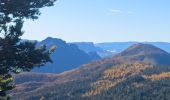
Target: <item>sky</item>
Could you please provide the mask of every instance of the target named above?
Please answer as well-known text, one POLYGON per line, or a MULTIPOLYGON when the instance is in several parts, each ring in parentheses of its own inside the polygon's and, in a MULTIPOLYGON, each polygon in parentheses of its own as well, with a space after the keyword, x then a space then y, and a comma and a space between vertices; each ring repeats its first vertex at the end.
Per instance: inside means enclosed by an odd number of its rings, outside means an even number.
POLYGON ((42 40, 48 37, 60 38, 68 42, 93 42, 97 43, 104 42, 124 42, 129 41, 150 42, 148 41, 157 42, 170 42, 170 0, 58 0, 53 7, 45 8, 41 9, 42 14, 37 21, 28 20, 26 21, 23 29, 25 32, 23 39, 38 40, 42 40))

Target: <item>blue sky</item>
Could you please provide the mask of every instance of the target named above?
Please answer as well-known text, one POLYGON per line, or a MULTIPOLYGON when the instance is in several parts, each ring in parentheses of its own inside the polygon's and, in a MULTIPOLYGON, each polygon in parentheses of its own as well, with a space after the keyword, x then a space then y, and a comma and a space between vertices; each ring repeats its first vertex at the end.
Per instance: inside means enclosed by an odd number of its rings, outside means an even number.
POLYGON ((42 40, 47 37, 51 37, 60 38, 69 42, 82 41, 105 42, 109 42, 140 41, 153 41, 170 42, 170 10, 169 3, 170 5, 170 0, 58 0, 53 7, 41 9, 42 13, 38 20, 34 21, 29 20, 25 22, 24 29, 25 33, 23 37, 25 39, 38 40, 42 40))

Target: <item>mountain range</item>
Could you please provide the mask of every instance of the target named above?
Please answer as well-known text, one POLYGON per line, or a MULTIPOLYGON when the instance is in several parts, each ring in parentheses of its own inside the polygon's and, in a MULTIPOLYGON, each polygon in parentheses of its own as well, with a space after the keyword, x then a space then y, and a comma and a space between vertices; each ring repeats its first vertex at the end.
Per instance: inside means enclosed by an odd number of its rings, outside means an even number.
POLYGON ((112 57, 94 61, 88 64, 85 64, 75 69, 59 74, 49 74, 27 73, 23 73, 19 75, 14 75, 15 82, 17 85, 16 89, 10 92, 13 100, 36 100, 40 98, 45 98, 48 100, 149 100, 168 100, 170 93, 170 66, 170 54, 163 50, 159 48, 149 44, 135 44, 118 54, 112 57))
POLYGON ((47 48, 48 49, 53 46, 57 46, 57 49, 53 52, 51 56, 53 63, 49 63, 42 67, 33 69, 33 72, 50 73, 59 73, 76 68, 83 64, 85 64, 95 60, 100 59, 100 57, 96 52, 92 52, 88 53, 83 51, 79 49, 76 45, 67 43, 64 41, 60 39, 48 37, 45 40, 38 42, 37 47, 42 46, 40 45, 45 45, 47 48))
POLYGON ((132 45, 140 43, 146 44, 150 44, 160 48, 164 50, 169 53, 170 53, 170 48, 169 50, 170 44, 170 43, 164 42, 105 42, 101 43, 85 42, 74 42, 70 44, 74 44, 78 46, 79 48, 80 49, 86 52, 97 52, 100 57, 104 58, 113 56, 123 51, 132 45))
POLYGON ((73 44, 77 46, 78 46, 79 49, 82 50, 87 53, 91 52, 95 52, 102 58, 110 57, 114 55, 115 54, 117 53, 115 52, 111 52, 113 51, 106 50, 102 48, 97 46, 92 42, 74 42, 69 44, 73 44))
POLYGON ((130 46, 134 44, 142 43, 145 44, 150 44, 160 48, 163 50, 165 50, 165 51, 170 53, 170 49, 169 46, 170 48, 170 43, 164 42, 105 42, 101 43, 96 43, 95 46, 98 47, 102 48, 103 50, 114 51, 118 53, 122 52, 123 51, 129 47, 130 46))
MULTIPOLYGON (((50 73, 62 73, 62 72, 77 68, 82 65, 99 59, 104 58, 111 57, 121 52, 126 49, 130 46, 134 44, 137 44, 137 42, 122 42, 104 43, 98 43, 96 44, 92 42, 77 42, 67 43, 63 40, 49 37, 44 40, 39 42, 37 40, 37 47, 38 47, 42 45, 46 45, 48 49, 52 46, 56 44, 57 48, 55 52, 53 53, 51 57, 52 57, 53 63, 49 63, 42 67, 33 69, 33 72, 50 73)), ((169 48, 170 44, 169 43, 157 42, 148 42, 145 44, 152 44, 155 46, 157 46, 168 52, 170 52, 169 48)))

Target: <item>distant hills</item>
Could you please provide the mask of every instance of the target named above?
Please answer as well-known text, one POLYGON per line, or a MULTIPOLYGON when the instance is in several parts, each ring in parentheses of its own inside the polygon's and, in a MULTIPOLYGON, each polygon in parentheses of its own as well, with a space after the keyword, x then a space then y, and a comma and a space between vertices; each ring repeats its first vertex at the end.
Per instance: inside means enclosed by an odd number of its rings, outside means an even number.
POLYGON ((51 55, 53 62, 54 63, 48 63, 48 64, 44 66, 39 68, 36 68, 32 71, 34 72, 51 73, 59 73, 76 68, 83 64, 89 63, 89 62, 100 59, 100 56, 95 52, 88 53, 81 50, 75 45, 73 44, 69 44, 64 41, 63 40, 49 37, 44 40, 38 43, 37 46, 46 45, 48 49, 49 48, 54 45, 58 46, 57 47, 56 51, 51 55))
POLYGON ((98 52, 103 51, 103 49, 99 47, 95 46, 96 45, 92 42, 74 42, 69 44, 74 44, 78 46, 78 48, 79 48, 84 51, 88 53, 89 52, 98 52))
POLYGON ((100 57, 104 58, 113 56, 113 55, 117 53, 113 52, 112 52, 108 50, 104 50, 103 48, 98 47, 92 42, 74 42, 69 44, 74 44, 78 46, 78 48, 86 52, 87 53, 92 52, 96 52, 100 57))
POLYGON ((131 46, 124 51, 114 57, 114 58, 119 59, 125 61, 123 60, 134 61, 138 61, 142 62, 149 63, 156 65, 163 66, 169 66, 170 64, 170 54, 163 50, 162 50, 159 48, 149 44, 145 44, 139 43, 141 44, 135 44, 131 46))
POLYGON ((123 51, 132 45, 140 43, 146 44, 150 44, 160 48, 170 53, 170 43, 162 42, 112 42, 96 43, 96 44, 92 42, 75 42, 70 44, 74 44, 78 46, 79 48, 80 49, 86 52, 97 52, 99 56, 103 58, 110 57, 123 51))
POLYGON ((104 50, 113 51, 117 51, 115 52, 119 53, 123 51, 129 47, 130 46, 134 44, 142 43, 145 44, 150 44, 160 48, 170 53, 170 43, 164 42, 107 42, 103 43, 98 43, 94 45, 97 47, 99 47, 103 49, 104 50))
MULTIPOLYGON (((92 61, 94 61, 103 58, 111 57, 123 51, 133 44, 137 44, 137 42, 119 42, 105 43, 101 43, 95 44, 92 42, 79 42, 67 43, 64 41, 60 39, 48 37, 45 40, 38 42, 38 46, 43 45, 43 44, 47 46, 47 48, 49 48, 54 45, 58 46, 57 47, 57 50, 52 54, 52 58, 54 62, 55 63, 49 64, 49 63, 43 67, 34 69, 33 72, 52 73, 59 73, 76 68, 83 64, 89 63, 92 61)), ((151 44, 160 48, 168 52, 170 52, 169 46, 170 48, 170 43, 158 42, 148 42, 145 44, 151 44)), ((162 62, 165 61, 164 59, 162 62)), ((147 60, 146 58, 145 60, 147 60)), ((161 60, 161 57, 160 58, 161 60)))
POLYGON ((170 66, 170 58, 169 60, 170 54, 163 50, 152 45, 144 44, 134 44, 127 49, 111 58, 107 58, 95 61, 91 63, 82 65, 82 66, 76 69, 65 72, 61 74, 45 74, 29 73, 25 73, 15 76, 15 83, 18 84, 16 89, 11 92, 12 98, 14 100, 36 100, 43 96, 47 99, 54 100, 85 100, 149 100, 169 100, 170 91, 170 66), (29 85, 29 89, 27 88, 29 85))

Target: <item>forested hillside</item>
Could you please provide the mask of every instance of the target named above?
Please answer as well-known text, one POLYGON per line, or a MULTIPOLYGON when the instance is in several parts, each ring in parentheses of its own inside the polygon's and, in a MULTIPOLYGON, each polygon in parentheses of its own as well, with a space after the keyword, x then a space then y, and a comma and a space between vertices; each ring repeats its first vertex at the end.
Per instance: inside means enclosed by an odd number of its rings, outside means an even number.
POLYGON ((152 56, 147 59, 154 62, 150 62, 149 63, 142 59, 136 59, 136 57, 141 57, 148 58, 148 55, 152 54, 156 55, 163 54, 162 58, 169 56, 168 53, 158 48, 151 45, 139 44, 135 44, 123 52, 119 54, 114 57, 100 60, 84 65, 79 68, 66 72, 57 75, 53 74, 39 75, 35 74, 35 79, 34 74, 30 74, 26 73, 15 77, 15 82, 18 83, 17 88, 13 91, 11 93, 13 100, 36 100, 42 97, 46 98, 47 100, 51 99, 53 100, 57 99, 62 100, 104 100, 104 99, 109 100, 149 100, 147 99, 154 100, 168 100, 170 91, 170 66, 166 61, 164 65, 162 62, 155 63, 154 60, 157 59, 156 56, 152 56), (146 47, 148 48, 146 50, 141 48, 146 47), (24 87, 30 86, 31 87, 28 89, 24 87), (140 55, 140 56, 133 56, 135 55, 140 55))

